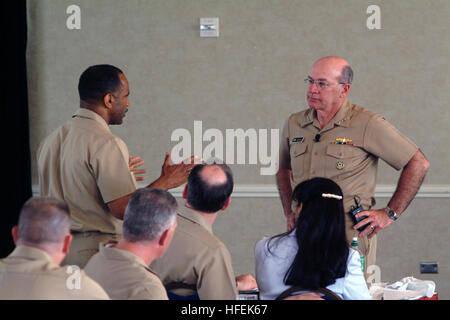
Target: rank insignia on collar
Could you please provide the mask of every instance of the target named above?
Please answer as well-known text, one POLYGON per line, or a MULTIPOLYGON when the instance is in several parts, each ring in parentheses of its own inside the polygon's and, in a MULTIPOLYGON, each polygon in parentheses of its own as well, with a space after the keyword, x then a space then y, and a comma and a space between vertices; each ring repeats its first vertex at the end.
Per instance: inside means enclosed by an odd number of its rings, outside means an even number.
POLYGON ((345 138, 336 138, 336 139, 332 144, 349 145, 354 146, 354 143, 353 145, 352 140, 344 137, 345 138))
POLYGON ((304 137, 296 137, 292 139, 292 143, 302 143, 304 141, 304 137))

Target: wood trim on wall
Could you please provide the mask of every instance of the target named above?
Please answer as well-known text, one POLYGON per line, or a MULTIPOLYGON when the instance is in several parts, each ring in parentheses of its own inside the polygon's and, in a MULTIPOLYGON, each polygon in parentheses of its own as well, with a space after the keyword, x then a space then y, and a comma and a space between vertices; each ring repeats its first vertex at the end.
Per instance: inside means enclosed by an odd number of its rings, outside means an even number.
MULTIPOLYGON (((239 184, 234 186, 232 197, 239 198, 279 198, 278 190, 276 185, 252 184, 239 184)), ((438 185, 427 184, 422 186, 415 198, 450 198, 450 185, 436 184, 438 185)), ((377 185, 375 191, 375 198, 390 198, 395 191, 396 185, 377 185)), ((176 197, 182 197, 183 187, 179 187, 169 191, 176 197)), ((39 195, 39 184, 34 184, 32 188, 34 197, 39 195)), ((139 186, 144 188, 144 184, 140 185, 139 186)))

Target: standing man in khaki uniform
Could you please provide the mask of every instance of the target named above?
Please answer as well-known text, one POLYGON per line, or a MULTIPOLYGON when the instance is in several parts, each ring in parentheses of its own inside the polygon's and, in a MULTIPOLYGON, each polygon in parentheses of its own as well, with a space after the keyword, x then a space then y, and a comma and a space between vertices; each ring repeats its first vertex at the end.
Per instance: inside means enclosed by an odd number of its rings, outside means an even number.
POLYGON ((235 300, 239 290, 250 290, 257 287, 256 280, 249 274, 235 277, 231 261, 231 256, 226 246, 212 233, 212 226, 220 210, 226 210, 230 202, 230 198, 233 188, 233 179, 231 171, 228 166, 213 164, 209 165, 201 164, 193 168, 188 178, 188 182, 182 195, 185 200, 185 206, 180 208, 178 214, 178 226, 171 245, 163 257, 152 264, 152 268, 159 274, 169 294, 173 294, 184 297, 198 294, 198 298, 202 300, 235 300))
POLYGON ((19 219, 18 226, 13 227, 12 233, 16 248, 10 255, 0 261, 0 300, 9 299, 41 300, 90 299, 109 299, 105 291, 82 271, 59 266, 62 260, 68 252, 72 238, 70 231, 70 216, 68 207, 62 202, 55 199, 35 197, 30 199, 23 205, 19 219))
POLYGON ((354 204, 355 195, 365 210, 356 217, 368 216, 355 225, 348 214, 346 218, 347 237, 350 244, 352 237, 360 236, 360 247, 366 258, 366 267, 376 263, 376 233, 392 224, 407 207, 419 189, 429 166, 429 162, 415 144, 399 132, 382 117, 356 105, 350 103, 347 97, 354 73, 347 61, 341 58, 332 56, 323 58, 315 62, 305 82, 308 86, 307 97, 309 109, 291 115, 284 126, 280 144, 280 153, 279 170, 276 176, 288 229, 292 229, 294 225, 294 215, 291 208, 291 196, 293 188, 302 181, 316 177, 324 177, 332 179, 341 186, 344 196, 344 206, 347 213, 354 204), (374 191, 375 193, 377 167, 379 157, 397 170, 402 170, 396 190, 386 208, 376 210, 371 208, 375 205, 374 191), (356 229, 369 224, 359 233, 356 229))
POLYGON ((118 244, 108 247, 100 247, 100 252, 96 254, 90 259, 85 268, 85 272, 105 289, 111 299, 128 300, 134 299, 145 300, 168 300, 166 291, 161 281, 149 267, 152 261, 161 257, 167 249, 171 241, 177 225, 176 216, 177 203, 175 199, 169 192, 159 189, 142 188, 134 192, 126 208, 123 225, 123 235, 118 244))
MULTIPOLYGON (((92 255, 98 252, 99 243, 120 239, 123 215, 127 204, 133 192, 138 188, 133 173, 138 163, 130 157, 125 143, 110 132, 109 125, 121 125, 130 104, 128 97, 130 93, 128 80, 120 69, 110 65, 95 65, 85 70, 80 78, 78 88, 80 99, 80 108, 71 119, 48 136, 41 144, 37 152, 40 192, 42 196, 50 196, 64 201, 68 204, 72 218, 73 244, 70 253, 63 263, 83 267, 92 255)), ((189 170, 193 165, 178 164, 170 166, 170 154, 166 154, 166 158, 162 168, 161 176, 149 186, 167 190, 185 183, 189 170)))

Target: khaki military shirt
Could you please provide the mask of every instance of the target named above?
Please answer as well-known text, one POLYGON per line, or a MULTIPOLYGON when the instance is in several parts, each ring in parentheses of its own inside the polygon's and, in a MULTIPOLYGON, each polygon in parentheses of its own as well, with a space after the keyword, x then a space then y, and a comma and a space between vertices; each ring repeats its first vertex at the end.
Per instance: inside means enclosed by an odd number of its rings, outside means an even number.
MULTIPOLYGON (((163 257, 153 262, 151 267, 159 274, 164 285, 172 283, 182 283, 196 286, 198 295, 201 300, 235 300, 237 291, 234 273, 231 262, 231 256, 225 245, 217 238, 213 234, 211 226, 205 218, 200 214, 186 207, 182 206, 179 210, 177 221, 178 225, 171 243, 168 249, 163 257)), ((181 290, 173 290, 173 293, 184 296, 193 294, 193 291, 181 290)))
POLYGON ((115 248, 100 247, 100 251, 91 258, 85 267, 85 272, 102 286, 109 295, 111 299, 122 300, 168 300, 166 291, 161 281, 157 276, 145 263, 140 257, 129 251, 115 248))
POLYGON ((122 228, 122 221, 112 216, 106 203, 122 197, 134 192, 137 188, 137 184, 129 168, 129 154, 125 143, 119 138, 113 135, 104 119, 96 113, 87 109, 80 108, 72 119, 49 135, 41 144, 37 153, 40 189, 41 196, 51 196, 65 201, 69 207, 72 219, 72 230, 79 231, 98 231, 106 233, 121 234, 122 228))
POLYGON ((7 299, 46 300, 60 300, 71 299, 76 300, 80 299, 84 300, 99 299, 105 300, 109 298, 105 291, 94 281, 85 274, 82 270, 68 269, 68 267, 61 267, 54 263, 50 255, 41 249, 27 246, 19 246, 8 256, 0 261, 0 300, 7 299))
POLYGON ((346 99, 343 105, 330 122, 321 130, 315 110, 311 109, 292 114, 284 126, 282 135, 280 139, 280 168, 291 169, 291 183, 293 188, 302 181, 316 177, 324 177, 332 179, 340 186, 343 192, 345 209, 347 212, 354 203, 353 197, 357 195, 361 198, 361 202, 366 209, 375 205, 374 191, 375 192, 378 159, 380 158, 397 170, 402 169, 409 161, 418 149, 416 145, 392 126, 381 116, 351 103, 346 99), (318 142, 313 141, 318 133, 320 137, 318 142))

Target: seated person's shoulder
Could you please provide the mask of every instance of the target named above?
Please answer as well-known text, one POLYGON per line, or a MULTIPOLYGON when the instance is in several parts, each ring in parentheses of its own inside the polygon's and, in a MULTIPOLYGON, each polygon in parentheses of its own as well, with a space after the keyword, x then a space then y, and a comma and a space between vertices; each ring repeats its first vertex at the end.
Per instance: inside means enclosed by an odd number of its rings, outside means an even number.
POLYGON ((200 225, 193 223, 189 221, 183 221, 183 217, 178 219, 178 226, 176 230, 176 236, 180 238, 181 241, 192 241, 196 242, 200 245, 212 248, 216 248, 225 247, 225 246, 220 239, 200 225))
POLYGON ((282 257, 286 254, 289 256, 296 253, 298 249, 298 245, 296 241, 295 234, 291 233, 286 235, 281 235, 273 237, 265 237, 258 241, 255 246, 255 254, 273 255, 274 253, 278 257, 282 257))
POLYGON ((166 291, 160 279, 154 275, 154 277, 147 277, 134 287, 131 291, 129 299, 146 300, 166 300, 168 299, 166 291))
POLYGON ((203 250, 206 255, 216 251, 218 253, 229 253, 228 249, 224 243, 218 238, 214 235, 210 233, 206 232, 201 232, 194 234, 187 234, 186 237, 192 241, 196 242, 199 249, 199 255, 203 250))
POLYGON ((86 299, 109 299, 109 297, 102 287, 85 273, 82 269, 80 272, 81 280, 80 290, 84 290, 83 291, 86 296, 85 300, 86 299))

